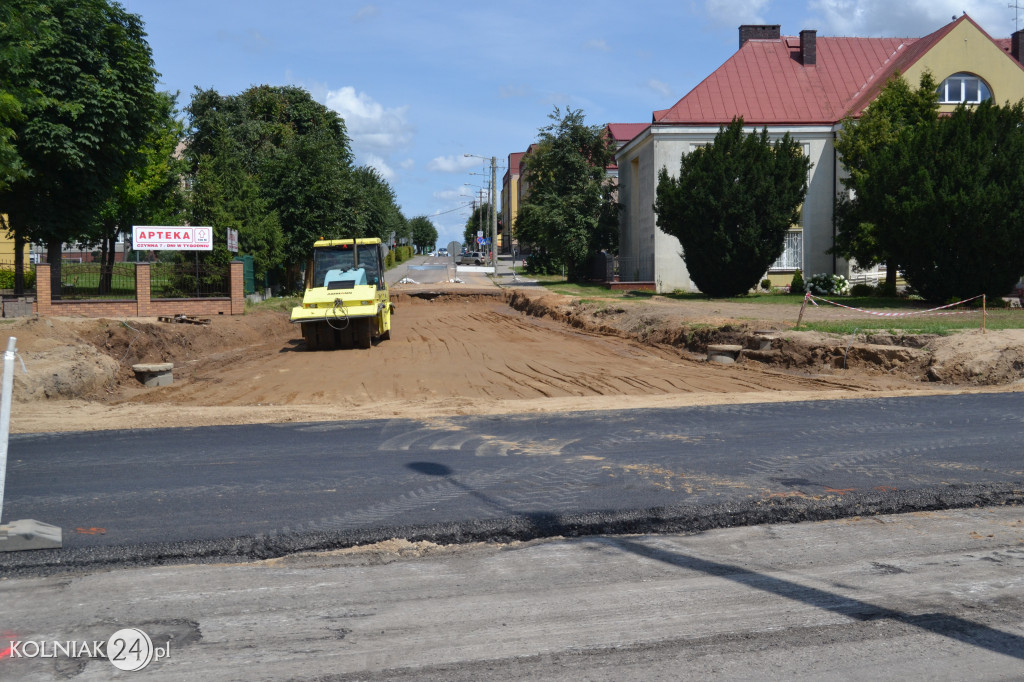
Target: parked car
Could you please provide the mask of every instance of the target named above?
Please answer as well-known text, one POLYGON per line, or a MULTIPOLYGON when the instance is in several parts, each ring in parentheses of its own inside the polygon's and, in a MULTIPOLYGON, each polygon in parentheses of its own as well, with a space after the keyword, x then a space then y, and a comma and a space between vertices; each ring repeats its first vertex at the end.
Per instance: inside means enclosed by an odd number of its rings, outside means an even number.
POLYGON ((485 265, 487 258, 483 252, 468 252, 463 254, 462 254, 459 260, 459 264, 464 265, 485 265))

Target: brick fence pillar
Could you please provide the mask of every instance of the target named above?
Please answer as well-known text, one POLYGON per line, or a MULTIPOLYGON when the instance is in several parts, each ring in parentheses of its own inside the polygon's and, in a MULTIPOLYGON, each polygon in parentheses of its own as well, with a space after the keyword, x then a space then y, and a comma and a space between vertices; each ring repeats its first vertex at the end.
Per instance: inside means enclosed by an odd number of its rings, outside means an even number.
POLYGON ((135 274, 135 279, 137 310, 137 316, 142 317, 153 316, 153 309, 151 303, 151 276, 150 263, 136 263, 135 274))
POLYGON ((39 315, 49 315, 53 314, 51 303, 51 266, 47 263, 40 263, 35 266, 36 280, 36 310, 39 315))
POLYGON ((244 314, 245 305, 244 282, 244 262, 237 260, 230 263, 230 314, 235 315, 244 314))

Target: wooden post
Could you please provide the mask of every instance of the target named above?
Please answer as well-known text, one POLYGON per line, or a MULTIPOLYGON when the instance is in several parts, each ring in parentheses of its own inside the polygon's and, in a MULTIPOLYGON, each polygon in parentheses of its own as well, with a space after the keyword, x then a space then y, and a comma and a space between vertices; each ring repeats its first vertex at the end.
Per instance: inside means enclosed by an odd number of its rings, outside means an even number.
POLYGON ((795 329, 799 329, 805 310, 807 306, 810 293, 806 293, 801 307, 795 329))

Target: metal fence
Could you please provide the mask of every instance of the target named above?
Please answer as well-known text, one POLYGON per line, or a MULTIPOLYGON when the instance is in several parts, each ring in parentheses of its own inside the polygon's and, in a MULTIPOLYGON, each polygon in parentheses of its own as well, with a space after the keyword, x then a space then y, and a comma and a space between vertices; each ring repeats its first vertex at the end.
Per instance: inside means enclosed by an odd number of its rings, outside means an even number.
POLYGON ((618 256, 616 264, 616 270, 620 281, 625 282, 651 282, 655 280, 654 269, 654 253, 633 257, 628 257, 618 256))
POLYGON ((786 271, 799 269, 803 267, 803 234, 802 230, 790 230, 785 234, 784 250, 781 256, 770 266, 769 270, 774 271, 781 270, 786 271))
POLYGON ((136 299, 135 274, 135 265, 130 263, 115 263, 109 267, 105 267, 100 263, 82 263, 62 262, 60 269, 61 291, 51 291, 52 298, 65 300, 102 299, 136 299))
POLYGON ((195 263, 152 263, 151 268, 151 298, 205 298, 230 296, 230 265, 195 263))

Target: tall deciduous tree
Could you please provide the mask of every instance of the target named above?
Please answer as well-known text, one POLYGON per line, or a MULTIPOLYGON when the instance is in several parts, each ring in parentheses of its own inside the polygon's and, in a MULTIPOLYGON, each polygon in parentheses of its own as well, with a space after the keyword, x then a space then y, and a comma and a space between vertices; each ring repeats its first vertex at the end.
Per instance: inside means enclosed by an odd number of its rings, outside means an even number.
POLYGON ((937 118, 938 98, 934 79, 926 71, 915 91, 898 73, 891 79, 859 119, 847 118, 834 144, 849 175, 841 181, 852 194, 841 198, 836 210, 836 241, 832 251, 848 259, 855 259, 858 266, 866 268, 883 263, 887 265, 886 288, 895 293, 897 273, 901 265, 894 257, 893 235, 900 226, 895 218, 886 208, 882 198, 890 191, 894 177, 883 150, 920 128, 933 126, 937 118))
MULTIPOLYGON (((254 183, 259 195, 277 215, 284 238, 283 249, 277 254, 293 272, 308 259, 314 241, 319 238, 349 236, 357 229, 357 217, 350 204, 354 192, 349 142, 343 120, 301 88, 262 85, 250 88, 237 96, 223 96, 211 90, 196 90, 188 109, 191 131, 187 153, 194 174, 199 174, 201 160, 225 154, 233 158, 227 165, 237 162, 254 183)), ((249 224, 243 223, 239 228, 241 242, 245 242, 249 224)), ((260 254, 261 261, 268 262, 273 254, 260 254)))
POLYGON ((29 18, 43 29, 3 45, 3 52, 16 51, 16 68, 5 71, 3 90, 17 97, 20 92, 32 94, 19 102, 23 117, 10 126, 15 147, 26 172, 0 194, 0 211, 8 214, 19 247, 27 239, 47 243, 54 292, 60 290, 61 243, 78 240, 94 223, 103 203, 137 161, 139 151, 150 129, 157 102, 155 86, 157 77, 140 18, 108 0, 51 0, 44 4, 31 0, 6 0, 6 10, 16 17, 29 18))
POLYGON ((132 224, 157 225, 180 225, 185 223, 184 198, 181 188, 181 180, 185 172, 185 163, 176 152, 184 137, 184 124, 178 119, 174 94, 163 92, 157 94, 157 104, 149 133, 137 158, 138 165, 130 169, 105 203, 100 212, 97 237, 100 243, 102 273, 99 287, 101 292, 110 289, 115 257, 115 245, 119 235, 130 234, 132 224))
POLYGON ((986 293, 991 299, 1008 293, 1024 270, 1024 103, 1003 107, 984 102, 974 106, 961 105, 951 116, 933 120, 877 150, 879 167, 871 186, 888 180, 887 187, 878 187, 870 194, 878 203, 873 210, 891 217, 890 248, 908 283, 929 300, 943 302, 953 298, 963 299, 986 293))
POLYGON ((411 230, 396 201, 396 196, 393 189, 377 170, 367 165, 355 169, 352 178, 352 188, 345 202, 352 219, 345 225, 344 233, 337 236, 352 237, 376 237, 387 243, 393 238, 396 243, 412 243, 411 230))
POLYGON ((409 220, 413 243, 419 249, 423 250, 435 247, 438 237, 438 233, 436 228, 427 216, 417 216, 409 220))
POLYGON ((730 125, 721 129, 712 143, 682 156, 679 174, 673 179, 664 167, 659 174, 656 205, 658 228, 678 239, 683 249, 682 255, 692 280, 703 293, 711 297, 723 297, 744 294, 756 285, 771 264, 783 253, 786 230, 799 221, 799 211, 805 195, 810 162, 802 153, 801 146, 787 135, 772 144, 766 131, 744 134, 742 118, 735 118, 730 125))
POLYGON ((578 279, 584 275, 588 256, 603 248, 617 248, 618 218, 612 199, 612 185, 606 171, 613 158, 613 144, 601 126, 586 126, 583 111, 568 109, 563 114, 557 106, 549 117, 553 122, 541 129, 538 143, 524 159, 524 182, 529 189, 516 218, 516 236, 520 243, 535 244, 566 265, 570 279, 578 279))
POLYGON ((198 170, 193 178, 189 206, 189 222, 194 225, 211 225, 214 230, 214 249, 208 258, 214 262, 227 263, 231 257, 226 248, 226 233, 228 229, 238 230, 239 250, 253 256, 254 274, 258 280, 282 263, 284 240, 277 212, 272 209, 268 200, 264 198, 254 177, 244 168, 237 151, 227 139, 221 138, 215 144, 219 147, 199 159, 198 170))

